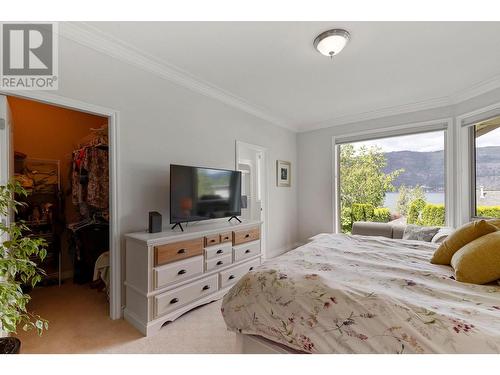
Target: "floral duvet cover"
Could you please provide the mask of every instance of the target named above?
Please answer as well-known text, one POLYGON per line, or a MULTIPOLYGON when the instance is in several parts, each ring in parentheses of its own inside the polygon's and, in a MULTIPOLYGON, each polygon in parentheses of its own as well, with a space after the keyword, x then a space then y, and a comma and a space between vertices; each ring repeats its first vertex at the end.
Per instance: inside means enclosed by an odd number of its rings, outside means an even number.
POLYGON ((479 286, 455 281, 452 267, 431 264, 429 260, 437 245, 420 241, 398 240, 375 237, 323 234, 317 236, 309 243, 265 263, 245 276, 225 295, 222 305, 222 313, 228 328, 235 332, 258 335, 300 351, 311 353, 500 353, 500 287, 496 284, 479 286))

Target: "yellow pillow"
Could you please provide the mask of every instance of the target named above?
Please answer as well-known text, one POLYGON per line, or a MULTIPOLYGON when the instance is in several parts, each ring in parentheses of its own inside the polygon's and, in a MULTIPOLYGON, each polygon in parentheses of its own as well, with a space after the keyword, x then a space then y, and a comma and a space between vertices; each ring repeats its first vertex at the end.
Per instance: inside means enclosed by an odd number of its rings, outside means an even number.
POLYGON ((497 231, 497 227, 483 220, 479 221, 474 221, 464 225, 458 229, 449 236, 446 239, 438 248, 433 255, 431 262, 432 264, 450 265, 452 256, 460 249, 467 244, 484 235, 497 231))
POLYGON ((467 244, 453 255, 451 262, 452 267, 454 268, 457 281, 476 284, 485 284, 500 279, 500 230, 483 236, 467 244))

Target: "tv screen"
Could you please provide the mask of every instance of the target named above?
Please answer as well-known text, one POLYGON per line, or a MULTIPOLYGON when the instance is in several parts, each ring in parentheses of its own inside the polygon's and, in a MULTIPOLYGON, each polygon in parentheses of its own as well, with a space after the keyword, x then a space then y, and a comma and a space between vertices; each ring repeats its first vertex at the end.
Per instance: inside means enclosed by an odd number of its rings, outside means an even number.
POLYGON ((177 165, 170 165, 170 223, 176 223, 198 221, 228 217, 241 215, 241 172, 229 170, 215 169, 177 165))

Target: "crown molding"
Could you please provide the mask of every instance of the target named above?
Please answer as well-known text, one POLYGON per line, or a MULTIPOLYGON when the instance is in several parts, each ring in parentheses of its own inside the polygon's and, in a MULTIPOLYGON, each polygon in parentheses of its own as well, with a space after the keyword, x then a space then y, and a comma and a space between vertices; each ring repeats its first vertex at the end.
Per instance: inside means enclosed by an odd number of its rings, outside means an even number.
POLYGON ((287 121, 274 115, 263 109, 259 108, 240 97, 199 78, 194 76, 183 70, 171 64, 159 61, 154 57, 125 42, 105 33, 98 29, 84 22, 61 22, 61 27, 59 29, 60 36, 67 38, 73 41, 117 59, 121 60, 157 75, 171 82, 195 92, 219 101, 227 105, 238 109, 270 123, 287 129, 296 132, 297 130, 287 121))
POLYGON ((178 85, 221 102, 227 105, 252 115, 274 125, 282 127, 295 132, 306 132, 363 121, 371 120, 425 110, 455 105, 491 91, 500 88, 500 76, 496 76, 488 80, 483 81, 448 96, 395 106, 380 108, 358 113, 345 113, 330 119, 311 124, 293 124, 288 120, 272 114, 268 111, 250 103, 246 100, 189 73, 171 64, 161 61, 129 44, 106 33, 84 22, 61 22, 59 29, 60 35, 78 43, 150 72, 178 85))
POLYGON ((360 113, 345 114, 340 116, 319 122, 312 125, 296 125, 298 132, 306 132, 311 131, 358 122, 370 120, 426 110, 449 106, 453 106, 479 96, 500 88, 500 75, 487 80, 482 81, 467 88, 459 91, 449 96, 396 106, 377 109, 360 113))
POLYGON ((482 81, 473 85, 454 94, 450 96, 450 100, 452 104, 458 104, 464 102, 473 98, 494 90, 500 88, 500 74, 487 80, 482 81))
POLYGON ((298 126, 298 132, 306 132, 358 122, 393 116, 414 112, 449 106, 451 104, 448 97, 443 97, 407 104, 377 109, 360 113, 350 114, 346 114, 310 125, 304 125, 298 126))

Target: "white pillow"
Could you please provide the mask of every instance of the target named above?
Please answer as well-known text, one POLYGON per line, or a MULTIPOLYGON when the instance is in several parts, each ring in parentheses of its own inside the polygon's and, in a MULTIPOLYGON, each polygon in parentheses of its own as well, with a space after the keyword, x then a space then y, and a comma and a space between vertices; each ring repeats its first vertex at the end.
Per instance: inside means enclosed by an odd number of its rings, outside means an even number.
POLYGON ((439 230, 439 227, 433 227, 421 226, 410 224, 408 224, 405 229, 403 236, 403 240, 416 240, 428 242, 431 242, 432 238, 436 235, 439 230))
POLYGON ((444 228, 440 228, 439 230, 434 236, 431 241, 433 243, 439 244, 443 242, 446 238, 454 232, 454 228, 448 227, 442 227, 444 228))

